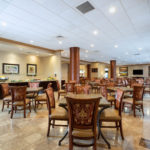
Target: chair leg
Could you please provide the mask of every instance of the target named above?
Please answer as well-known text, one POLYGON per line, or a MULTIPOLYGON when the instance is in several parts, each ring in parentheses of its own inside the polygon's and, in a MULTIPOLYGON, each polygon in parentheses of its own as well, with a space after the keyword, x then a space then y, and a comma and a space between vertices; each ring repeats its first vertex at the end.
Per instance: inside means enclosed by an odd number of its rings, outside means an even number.
POLYGON ((55 124, 55 120, 53 120, 53 123, 52 128, 54 128, 55 124))
POLYGON ((96 150, 96 137, 95 135, 94 140, 93 150, 96 150))
POLYGON ((13 109, 14 109, 12 105, 11 114, 11 120, 13 117, 13 109))
POLYGON ((50 132, 51 120, 49 118, 48 123, 48 127, 47 134, 47 138, 49 136, 50 132))
POLYGON ((24 118, 26 118, 26 106, 24 106, 24 118))
POLYGON ((58 101, 60 97, 60 93, 58 91, 58 101))
POLYGON ((120 131, 120 135, 121 133, 122 140, 124 140, 123 130, 122 125, 122 121, 123 120, 119 121, 120 131))
POLYGON ((119 129, 118 126, 118 122, 115 122, 116 126, 117 131, 119 129))
POLYGON ((34 107, 36 113, 36 99, 35 101, 35 109, 34 107))
POLYGON ((6 101, 3 101, 2 107, 2 111, 3 113, 5 102, 6 101))
POLYGON ((29 109, 31 113, 31 101, 29 104, 29 109))
POLYGON ((8 101, 7 108, 9 108, 9 103, 8 101))
POLYGON ((143 105, 141 105, 143 115, 144 117, 144 112, 143 105))
POLYGON ((133 109, 134 117, 136 117, 135 106, 136 105, 133 105, 133 109))
POLYGON ((73 138, 70 134, 69 137, 69 150, 73 150, 73 138))

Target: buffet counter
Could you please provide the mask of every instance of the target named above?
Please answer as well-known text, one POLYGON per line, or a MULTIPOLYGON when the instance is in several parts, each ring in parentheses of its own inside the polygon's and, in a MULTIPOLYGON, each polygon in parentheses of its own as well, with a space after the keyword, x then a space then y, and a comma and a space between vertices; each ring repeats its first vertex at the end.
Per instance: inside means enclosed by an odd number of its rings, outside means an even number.
MULTIPOLYGON (((46 89, 48 84, 51 83, 52 83, 52 89, 53 87, 54 91, 57 91, 57 84, 56 80, 48 80, 46 81, 31 81, 34 82, 39 82, 40 83, 39 86, 42 87, 44 88, 42 89, 46 89)), ((11 86, 28 86, 28 83, 30 82, 25 82, 22 81, 18 82, 0 82, 0 100, 2 97, 2 93, 1 84, 4 83, 8 83, 10 87, 11 86)))

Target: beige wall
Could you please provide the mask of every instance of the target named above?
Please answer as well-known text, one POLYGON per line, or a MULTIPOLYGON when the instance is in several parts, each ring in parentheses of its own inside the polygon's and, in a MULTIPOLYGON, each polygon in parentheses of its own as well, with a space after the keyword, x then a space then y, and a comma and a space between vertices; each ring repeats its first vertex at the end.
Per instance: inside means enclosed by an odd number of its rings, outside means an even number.
POLYGON ((43 79, 47 79, 48 76, 54 76, 54 73, 58 74, 57 75, 57 79, 61 79, 61 71, 60 73, 61 67, 61 59, 60 54, 55 55, 47 57, 41 57, 33 56, 22 54, 16 53, 4 52, 0 51, 0 76, 3 75, 10 78, 8 79, 11 80, 23 80, 36 78, 43 79), (2 74, 2 63, 20 64, 20 73, 16 75, 14 75, 2 74), (26 75, 27 68, 26 65, 28 64, 37 64, 37 76, 33 77, 29 76, 26 75))
MULTIPOLYGON (((131 65, 126 67, 128 67, 128 77, 148 77, 148 66, 150 66, 150 65, 131 65), (143 69, 143 75, 133 75, 133 70, 136 69, 143 69)), ((118 66, 117 69, 117 76, 119 76, 119 67, 121 66, 118 66)))
POLYGON ((84 77, 87 77, 87 65, 80 65, 80 70, 84 70, 85 74, 84 72, 84 77))
POLYGON ((69 64, 67 63, 63 63, 61 64, 62 68, 62 80, 65 80, 67 83, 68 81, 69 76, 68 78, 69 70, 69 64))
POLYGON ((98 68, 98 72, 97 73, 91 72, 91 78, 96 78, 94 77, 99 78, 103 78, 105 73, 105 68, 108 68, 109 70, 109 65, 108 64, 100 63, 92 63, 91 66, 91 68, 98 68))

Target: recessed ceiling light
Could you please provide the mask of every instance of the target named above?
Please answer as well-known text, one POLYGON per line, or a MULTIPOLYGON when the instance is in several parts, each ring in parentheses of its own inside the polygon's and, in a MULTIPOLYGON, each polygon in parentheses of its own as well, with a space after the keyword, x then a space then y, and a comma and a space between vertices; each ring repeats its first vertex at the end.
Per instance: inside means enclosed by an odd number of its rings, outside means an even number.
POLYGON ((30 43, 33 43, 35 41, 31 40, 30 39, 30 43))
POLYGON ((7 23, 3 21, 4 22, 1 22, 2 27, 3 26, 6 26, 7 24, 7 23))
POLYGON ((114 14, 116 11, 116 7, 113 6, 109 8, 109 13, 114 14))
POLYGON ((98 33, 98 30, 94 30, 93 33, 95 35, 99 34, 98 33))
POLYGON ((59 44, 62 44, 62 41, 58 41, 59 44))
POLYGON ((140 50, 142 50, 142 48, 137 48, 140 50))
POLYGON ((115 48, 118 48, 118 45, 114 45, 115 48))
POLYGON ((94 47, 94 44, 90 44, 90 47, 94 47))

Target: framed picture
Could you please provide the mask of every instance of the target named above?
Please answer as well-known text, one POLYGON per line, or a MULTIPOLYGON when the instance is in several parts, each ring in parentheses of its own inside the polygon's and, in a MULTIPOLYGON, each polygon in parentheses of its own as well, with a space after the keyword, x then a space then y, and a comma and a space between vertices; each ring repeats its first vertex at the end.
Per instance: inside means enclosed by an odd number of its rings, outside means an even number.
POLYGON ((15 64, 3 63, 2 66, 3 64, 2 68, 3 70, 2 69, 3 74, 19 74, 19 64, 15 64))
POLYGON ((119 70, 120 76, 128 76, 128 67, 120 67, 119 70))
POLYGON ((36 76, 37 74, 37 65, 35 64, 27 64, 27 76, 36 76))

